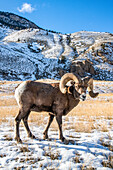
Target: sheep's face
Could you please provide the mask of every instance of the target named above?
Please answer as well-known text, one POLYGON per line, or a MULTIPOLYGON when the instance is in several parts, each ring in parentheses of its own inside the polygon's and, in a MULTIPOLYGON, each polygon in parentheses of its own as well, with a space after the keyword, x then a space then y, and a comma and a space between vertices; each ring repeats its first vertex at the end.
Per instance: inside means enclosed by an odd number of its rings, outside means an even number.
POLYGON ((70 89, 70 91, 75 99, 78 99, 82 101, 85 101, 86 97, 86 92, 88 85, 83 79, 79 84, 78 84, 72 81, 71 84, 72 84, 69 89, 70 89))
POLYGON ((86 91, 88 87, 88 90, 90 97, 94 98, 98 96, 99 93, 94 93, 93 90, 93 79, 88 76, 84 78, 80 78, 79 76, 75 75, 72 73, 67 73, 63 75, 60 81, 59 87, 61 92, 64 94, 68 93, 67 92, 71 94, 75 99, 84 101, 86 98, 86 91))
POLYGON ((77 93, 80 100, 85 101, 86 97, 86 91, 88 86, 81 84, 77 84, 79 85, 75 85, 75 90, 77 93))

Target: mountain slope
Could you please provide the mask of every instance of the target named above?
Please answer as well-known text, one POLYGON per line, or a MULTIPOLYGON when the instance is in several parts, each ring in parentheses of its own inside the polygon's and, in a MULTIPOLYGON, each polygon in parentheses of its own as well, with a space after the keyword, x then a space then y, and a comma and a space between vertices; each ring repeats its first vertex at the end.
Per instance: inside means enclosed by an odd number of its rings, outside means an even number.
POLYGON ((22 80, 31 79, 33 80, 41 78, 51 78, 58 79, 66 72, 71 72, 79 74, 80 76, 91 75, 96 79, 113 80, 113 35, 109 33, 103 33, 89 32, 83 31, 71 34, 65 35, 45 30, 40 28, 31 22, 21 17, 12 14, 0 12, 0 16, 3 18, 0 17, 0 80, 22 80), (11 25, 9 24, 10 23, 6 24, 9 18, 11 25), (4 24, 4 16, 7 18, 4 24), (16 29, 18 24, 18 30, 16 29))
POLYGON ((5 26, 7 26, 13 29, 19 30, 22 29, 31 28, 35 28, 35 29, 39 28, 37 25, 30 21, 24 18, 12 13, 6 12, 4 12, 0 11, 0 23, 4 25, 5 26))

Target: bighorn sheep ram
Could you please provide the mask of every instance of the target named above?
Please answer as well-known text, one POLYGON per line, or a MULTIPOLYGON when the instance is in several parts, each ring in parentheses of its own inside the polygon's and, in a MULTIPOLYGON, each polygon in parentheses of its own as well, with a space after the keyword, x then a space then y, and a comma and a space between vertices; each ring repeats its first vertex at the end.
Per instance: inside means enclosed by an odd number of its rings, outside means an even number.
POLYGON ((29 137, 34 138, 36 137, 31 133, 31 132, 28 125, 28 117, 31 111, 42 112, 40 111, 45 111, 49 112, 49 120, 46 128, 43 134, 45 139, 48 138, 48 130, 53 120, 54 116, 56 117, 56 120, 58 124, 59 132, 59 137, 63 143, 64 142, 67 141, 66 140, 63 135, 62 130, 62 116, 64 116, 68 114, 73 108, 77 106, 80 100, 84 101, 86 98, 86 91, 88 87, 89 94, 92 98, 97 97, 98 93, 94 93, 93 90, 93 79, 88 77, 82 78, 82 79, 78 76, 71 73, 66 73, 66 74, 62 76, 60 82, 56 85, 39 82, 31 81, 26 81, 22 83, 16 88, 15 93, 15 97, 19 106, 19 112, 15 119, 16 133, 16 134, 15 138, 17 142, 22 142, 20 138, 19 131, 19 125, 21 120, 23 120, 24 125, 27 131, 29 137))

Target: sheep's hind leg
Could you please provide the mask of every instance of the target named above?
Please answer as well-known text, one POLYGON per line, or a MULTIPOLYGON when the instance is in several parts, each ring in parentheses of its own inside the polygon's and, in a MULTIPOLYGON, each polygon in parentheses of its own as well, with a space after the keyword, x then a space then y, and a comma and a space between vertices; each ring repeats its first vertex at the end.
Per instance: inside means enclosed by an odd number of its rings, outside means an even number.
POLYGON ((54 118, 54 115, 53 115, 49 113, 49 120, 46 128, 43 133, 44 137, 43 135, 44 139, 46 139, 48 138, 48 130, 54 118))
POLYGON ((28 125, 28 117, 30 113, 30 110, 27 115, 23 118, 23 122, 27 132, 28 136, 29 137, 33 139, 35 139, 35 136, 32 134, 28 125))
POLYGON ((16 116, 15 121, 15 139, 18 143, 22 143, 22 139, 21 141, 19 131, 19 126, 21 119, 21 110, 19 110, 19 114, 16 116))
MULTIPOLYGON (((25 107, 19 109, 19 113, 16 117, 15 120, 15 128, 16 132, 14 133, 16 133, 15 140, 20 143, 22 143, 22 140, 20 139, 19 128, 20 121, 25 118, 28 118, 29 112, 30 114, 30 108, 29 110, 27 106, 27 108, 25 107)), ((25 126, 27 129, 27 124, 25 121, 25 126)), ((28 128, 29 130, 29 127, 28 128)))

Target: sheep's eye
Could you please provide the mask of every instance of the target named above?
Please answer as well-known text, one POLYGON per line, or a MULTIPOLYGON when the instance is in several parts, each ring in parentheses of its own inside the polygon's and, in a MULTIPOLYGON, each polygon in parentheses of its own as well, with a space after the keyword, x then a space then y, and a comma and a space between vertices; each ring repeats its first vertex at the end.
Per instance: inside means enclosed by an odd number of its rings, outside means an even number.
POLYGON ((79 86, 77 85, 75 85, 75 88, 79 88, 79 86))
POLYGON ((81 85, 78 85, 78 88, 81 88, 81 85))
POLYGON ((77 86, 80 88, 84 88, 84 86, 80 85, 81 86, 77 86))

